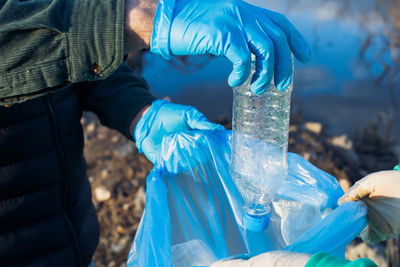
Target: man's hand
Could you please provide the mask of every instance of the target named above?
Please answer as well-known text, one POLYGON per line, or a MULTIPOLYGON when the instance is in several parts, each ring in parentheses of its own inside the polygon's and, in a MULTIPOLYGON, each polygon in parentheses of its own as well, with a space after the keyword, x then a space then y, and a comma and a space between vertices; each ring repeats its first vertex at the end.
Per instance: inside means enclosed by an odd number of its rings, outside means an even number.
POLYGON ((286 90, 292 81, 292 73, 293 65, 291 51, 300 62, 305 62, 309 60, 311 52, 310 48, 304 38, 290 22, 281 14, 257 7, 240 0, 160 0, 154 20, 154 26, 151 43, 151 52, 161 55, 167 59, 172 55, 194 55, 209 54, 226 57, 233 65, 233 70, 229 77, 228 82, 231 87, 242 85, 249 76, 251 65, 251 53, 256 56, 256 72, 252 78, 251 92, 259 95, 265 91, 274 76, 276 85, 279 90, 286 90))
POLYGON ((368 225, 364 231, 361 234, 362 239, 368 243, 374 243, 385 240, 389 238, 396 238, 400 233, 400 171, 394 170, 392 171, 385 171, 373 173, 365 177, 352 186, 349 190, 343 197, 339 199, 338 204, 340 205, 345 202, 352 201, 364 200, 368 206, 368 225))
POLYGON ((154 18, 157 7, 159 0, 126 0, 125 5, 125 52, 127 53, 132 52, 134 48, 139 49, 149 48, 150 46, 152 32, 153 28, 154 18))
POLYGON ((201 113, 194 107, 170 103, 168 100, 156 100, 151 106, 141 117, 134 130, 134 137, 136 141, 136 145, 140 153, 144 153, 148 159, 154 163, 157 157, 160 152, 161 144, 163 137, 173 133, 178 133, 187 130, 224 130, 224 127, 220 125, 212 123, 201 113))

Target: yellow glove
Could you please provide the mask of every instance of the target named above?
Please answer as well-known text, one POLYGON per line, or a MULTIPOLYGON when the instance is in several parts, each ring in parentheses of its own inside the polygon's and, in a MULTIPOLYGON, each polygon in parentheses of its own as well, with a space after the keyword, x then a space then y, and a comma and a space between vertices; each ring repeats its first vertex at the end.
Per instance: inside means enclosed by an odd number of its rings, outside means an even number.
POLYGON ((368 225, 361 234, 361 238, 368 243, 374 243, 385 240, 389 238, 395 238, 400 235, 400 171, 395 170, 391 171, 385 171, 373 173, 365 177, 353 185, 345 195, 339 199, 338 204, 340 205, 345 202, 350 201, 357 201, 362 199, 368 206, 368 225))

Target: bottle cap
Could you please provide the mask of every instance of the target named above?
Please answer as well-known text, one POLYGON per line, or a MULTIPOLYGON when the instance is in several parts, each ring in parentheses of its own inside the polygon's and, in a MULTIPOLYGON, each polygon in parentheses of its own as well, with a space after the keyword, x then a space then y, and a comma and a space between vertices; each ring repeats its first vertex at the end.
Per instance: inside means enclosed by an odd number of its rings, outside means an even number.
POLYGON ((243 218, 243 224, 246 229, 255 232, 259 232, 263 231, 268 227, 270 219, 270 212, 264 215, 258 216, 260 215, 251 215, 245 212, 244 211, 243 218))

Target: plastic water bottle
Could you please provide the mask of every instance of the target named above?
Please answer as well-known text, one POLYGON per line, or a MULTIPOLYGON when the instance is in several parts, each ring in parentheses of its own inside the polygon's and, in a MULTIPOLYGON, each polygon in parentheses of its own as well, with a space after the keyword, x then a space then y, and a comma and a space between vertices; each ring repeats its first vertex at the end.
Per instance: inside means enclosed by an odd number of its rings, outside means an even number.
MULTIPOLYGON (((285 92, 280 92, 272 83, 263 95, 254 95, 250 90, 251 76, 242 86, 234 88, 233 105, 233 119, 232 154, 230 170, 235 183, 245 201, 243 219, 243 224, 246 229, 257 232, 262 231, 268 227, 270 215, 270 202, 287 175, 287 154, 290 110, 290 105, 292 86, 285 92)), ((255 67, 253 62, 251 75, 254 73, 255 67)))

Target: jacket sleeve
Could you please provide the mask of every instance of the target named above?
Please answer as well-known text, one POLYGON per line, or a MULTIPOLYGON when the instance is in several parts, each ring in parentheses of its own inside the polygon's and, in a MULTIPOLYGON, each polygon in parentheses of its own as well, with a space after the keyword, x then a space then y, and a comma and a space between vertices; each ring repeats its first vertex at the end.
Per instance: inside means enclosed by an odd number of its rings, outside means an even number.
POLYGON ((125 62, 123 63, 116 72, 102 82, 89 82, 81 83, 78 88, 78 93, 81 97, 83 103, 84 109, 94 112, 99 118, 102 123, 106 126, 119 131, 128 138, 133 139, 129 132, 129 125, 136 114, 144 107, 151 104, 156 98, 149 92, 148 86, 143 78, 134 74, 125 62))
POLYGON ((26 98, 44 93, 61 87, 69 83, 103 80, 113 73, 123 61, 124 51, 124 10, 125 0, 32 0, 28 1, 12 0, 0 0, 0 104, 11 104, 23 101, 26 98), (2 102, 3 98, 9 100, 2 102))

